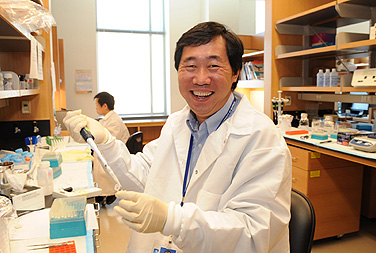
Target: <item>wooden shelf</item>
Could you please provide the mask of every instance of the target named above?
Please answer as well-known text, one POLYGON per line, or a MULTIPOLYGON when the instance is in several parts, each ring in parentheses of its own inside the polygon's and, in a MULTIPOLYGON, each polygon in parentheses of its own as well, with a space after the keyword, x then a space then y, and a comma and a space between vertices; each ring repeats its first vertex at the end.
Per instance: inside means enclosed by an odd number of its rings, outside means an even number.
POLYGON ((244 88, 259 89, 263 89, 264 87, 264 80, 239 80, 238 83, 237 87, 240 88, 244 88))
POLYGON ((339 5, 341 3, 345 3, 361 5, 369 6, 373 7, 376 6, 376 1, 372 0, 338 0, 339 5))
POLYGON ((32 89, 28 90, 10 90, 0 91, 0 99, 12 98, 19 97, 34 95, 40 94, 40 90, 38 89, 32 89))
POLYGON ((263 58, 264 54, 264 51, 258 51, 254 52, 245 54, 243 54, 242 59, 243 57, 243 61, 248 61, 254 59, 258 59, 263 58))
POLYGON ((304 92, 331 92, 329 93, 338 92, 365 92, 376 92, 376 87, 342 87, 342 90, 341 87, 326 87, 306 86, 300 86, 298 87, 280 87, 280 90, 285 91, 304 92))
POLYGON ((309 49, 291 52, 284 53, 276 55, 276 59, 300 58, 314 57, 337 56, 347 56, 352 55, 365 54, 372 50, 376 50, 376 40, 375 39, 371 40, 365 40, 336 45, 324 47, 309 49))
POLYGON ((361 1, 354 1, 347 1, 337 5, 337 1, 333 1, 328 3, 280 20, 276 22, 276 27, 279 32, 284 34, 294 34, 295 31, 291 31, 291 33, 287 30, 288 31, 283 32, 282 26, 285 25, 306 26, 319 27, 336 28, 369 20, 371 15, 371 10, 367 5, 354 4, 361 1))

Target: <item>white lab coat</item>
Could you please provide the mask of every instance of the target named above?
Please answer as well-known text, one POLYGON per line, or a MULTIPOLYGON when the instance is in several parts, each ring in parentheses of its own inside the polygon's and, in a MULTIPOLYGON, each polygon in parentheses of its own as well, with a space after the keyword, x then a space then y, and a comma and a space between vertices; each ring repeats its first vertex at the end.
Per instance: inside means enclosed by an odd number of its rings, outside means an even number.
POLYGON ((170 116, 162 130, 159 138, 145 146, 142 153, 131 155, 122 143, 113 139, 100 146, 105 157, 124 187, 128 190, 143 191, 169 204, 168 216, 163 233, 144 234, 132 232, 127 252, 151 252, 154 241, 173 234, 173 242, 184 252, 275 252, 282 253, 289 252, 289 237, 288 225, 290 217, 291 177, 291 156, 283 137, 268 117, 251 106, 247 98, 235 91, 236 96, 242 98, 234 114, 222 124, 220 128, 211 134, 206 141, 195 168, 186 194, 184 207, 180 207, 182 188, 190 137, 190 131, 185 121, 189 112, 188 107, 170 116))
MULTIPOLYGON (((125 144, 130 135, 128 130, 124 123, 117 113, 111 110, 99 121, 103 127, 104 127, 110 132, 112 136, 119 140, 120 140, 125 144)), ((102 189, 102 196, 114 195, 116 192, 114 188, 114 184, 110 177, 108 177, 101 165, 99 160, 96 154, 93 155, 95 159, 93 163, 93 176, 94 180, 98 185, 98 187, 102 189)))

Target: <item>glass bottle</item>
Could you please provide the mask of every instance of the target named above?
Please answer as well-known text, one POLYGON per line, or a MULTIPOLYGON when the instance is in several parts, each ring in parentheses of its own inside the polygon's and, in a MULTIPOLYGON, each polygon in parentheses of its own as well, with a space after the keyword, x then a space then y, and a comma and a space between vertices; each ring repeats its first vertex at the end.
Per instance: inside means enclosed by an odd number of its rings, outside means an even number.
POLYGON ((299 122, 299 129, 301 129, 308 130, 309 128, 309 123, 308 114, 306 113, 301 113, 301 118, 299 122))

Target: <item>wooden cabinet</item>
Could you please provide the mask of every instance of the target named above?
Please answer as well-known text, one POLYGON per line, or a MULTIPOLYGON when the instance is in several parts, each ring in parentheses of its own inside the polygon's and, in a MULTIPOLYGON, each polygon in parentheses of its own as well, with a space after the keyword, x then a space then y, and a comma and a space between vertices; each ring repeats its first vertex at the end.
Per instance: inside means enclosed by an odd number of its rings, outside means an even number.
MULTIPOLYGON (((34 90, 4 91, 0 91, 0 121, 17 121, 40 120, 50 120, 50 129, 54 129, 52 96, 51 75, 51 65, 50 38, 48 33, 43 30, 41 35, 36 37, 39 42, 43 44, 44 48, 43 59, 43 80, 39 81, 39 89, 34 90), (22 114, 21 109, 21 104, 24 99, 30 101, 31 109, 31 114, 22 114)), ((12 71, 18 74, 24 74, 29 73, 30 65, 30 41, 33 36, 19 25, 13 23, 5 17, 0 14, 0 65, 2 70, 7 71, 12 71)), ((49 9, 49 2, 44 3, 45 8, 49 9)), ((40 1, 34 1, 38 3, 40 1)))
POLYGON ((292 157, 292 178, 293 176, 292 185, 293 188, 302 192, 310 199, 314 207, 316 215, 316 227, 314 239, 318 239, 335 236, 339 236, 347 233, 354 232, 359 230, 361 203, 363 172, 363 166, 349 161, 289 145, 292 157))
POLYGON ((164 125, 166 121, 164 120, 159 120, 149 121, 151 120, 145 121, 132 121, 130 120, 125 122, 125 124, 127 127, 131 135, 136 132, 141 131, 143 132, 143 143, 144 145, 153 140, 158 138, 160 135, 161 130, 164 125))
MULTIPOLYGON (((310 101, 319 101, 318 106, 323 109, 333 108, 333 103, 325 102, 336 102, 348 98, 346 93, 355 91, 370 92, 376 92, 376 87, 326 87, 322 88, 316 87, 316 74, 319 68, 334 68, 339 59, 347 59, 369 56, 369 67, 375 67, 375 60, 376 40, 363 39, 356 41, 342 41, 337 39, 337 45, 315 48, 310 48, 310 36, 322 33, 336 33, 338 28, 357 23, 371 20, 372 25, 376 21, 375 12, 376 1, 366 0, 327 0, 307 1, 285 0, 266 0, 266 30, 265 34, 266 48, 270 50, 265 55, 265 78, 266 86, 270 85, 266 93, 271 97, 265 97, 266 100, 276 95, 278 90, 284 91, 284 95, 292 95, 292 106, 284 110, 304 110, 312 106, 310 101)), ((270 105, 266 113, 271 114, 272 110, 270 105)), ((374 97, 369 95, 368 98, 373 101, 374 97)), ((359 100, 364 99, 359 96, 359 100)))

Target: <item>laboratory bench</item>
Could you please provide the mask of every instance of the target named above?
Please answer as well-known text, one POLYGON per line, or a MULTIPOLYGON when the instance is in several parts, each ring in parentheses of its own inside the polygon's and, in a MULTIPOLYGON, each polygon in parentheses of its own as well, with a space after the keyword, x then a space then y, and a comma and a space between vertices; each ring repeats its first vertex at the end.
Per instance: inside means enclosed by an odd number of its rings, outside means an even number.
POLYGON ((363 185, 363 173, 375 173, 376 163, 376 153, 370 153, 356 150, 351 147, 338 144, 333 138, 330 142, 323 142, 319 140, 311 139, 301 139, 301 135, 284 135, 292 156, 292 187, 304 193, 311 201, 314 207, 316 215, 316 228, 314 240, 335 236, 340 237, 344 234, 359 231, 360 215, 367 212, 370 214, 370 210, 362 210, 362 206, 370 208, 369 201, 366 201, 365 195, 374 196, 371 192, 372 182, 363 185), (363 206, 362 203, 362 191, 363 193, 363 206))
MULTIPOLYGON (((98 240, 97 236, 100 230, 99 221, 99 214, 100 206, 95 202, 95 197, 87 198, 85 225, 86 223, 87 234, 82 236, 67 237, 56 239, 50 239, 49 226, 49 208, 52 204, 54 199, 51 194, 45 197, 45 208, 32 211, 17 211, 18 217, 9 224, 9 234, 11 253, 25 252, 29 249, 28 245, 32 245, 45 243, 49 244, 53 243, 62 242, 74 241, 77 253, 88 253, 97 252, 98 240)), ((62 174, 54 179, 54 191, 69 186, 77 189, 81 188, 94 187, 92 171, 92 161, 81 157, 82 161, 78 160, 62 161, 61 166, 62 174)), ((73 145, 68 145, 65 151, 72 150, 83 150, 87 148, 87 144, 75 144, 73 145)), ((50 249, 44 249, 37 252, 48 252, 50 249)), ((31 184, 35 185, 35 182, 31 181, 31 184)))

